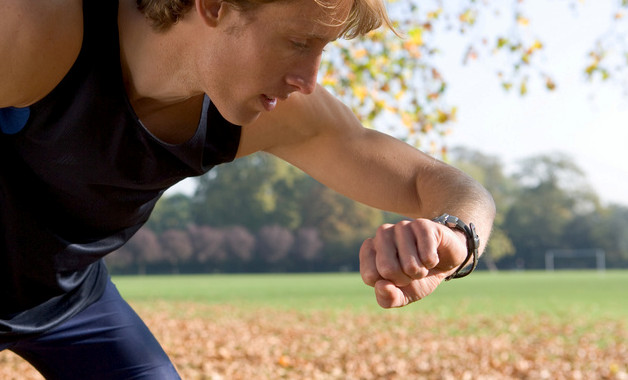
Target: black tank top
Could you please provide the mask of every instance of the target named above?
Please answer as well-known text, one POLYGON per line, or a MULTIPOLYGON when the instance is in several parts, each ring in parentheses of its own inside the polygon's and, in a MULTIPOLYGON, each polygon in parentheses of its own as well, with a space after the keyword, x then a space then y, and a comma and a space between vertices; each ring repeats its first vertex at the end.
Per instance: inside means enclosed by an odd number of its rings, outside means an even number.
POLYGON ((80 54, 70 71, 58 86, 42 100, 26 109, 0 109, 0 344, 45 331, 79 312, 101 296, 108 276, 102 257, 123 245, 147 220, 156 202, 166 189, 184 178, 203 174, 215 165, 233 160, 239 144, 241 128, 226 122, 206 96, 197 132, 189 141, 176 145, 162 142, 143 127, 128 102, 121 74, 117 22, 118 1, 84 1, 84 39, 80 54))

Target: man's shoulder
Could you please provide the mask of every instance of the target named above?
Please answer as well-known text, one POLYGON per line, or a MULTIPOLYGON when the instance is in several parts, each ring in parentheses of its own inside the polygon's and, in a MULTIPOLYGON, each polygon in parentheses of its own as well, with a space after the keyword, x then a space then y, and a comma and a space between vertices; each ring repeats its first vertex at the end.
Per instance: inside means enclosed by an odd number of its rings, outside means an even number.
POLYGON ((42 98, 56 86, 70 69, 81 48, 83 27, 82 18, 82 4, 80 0, 0 0, 0 12, 2 19, 0 26, 0 54, 3 58, 0 62, 0 107, 13 106, 27 106, 42 98))

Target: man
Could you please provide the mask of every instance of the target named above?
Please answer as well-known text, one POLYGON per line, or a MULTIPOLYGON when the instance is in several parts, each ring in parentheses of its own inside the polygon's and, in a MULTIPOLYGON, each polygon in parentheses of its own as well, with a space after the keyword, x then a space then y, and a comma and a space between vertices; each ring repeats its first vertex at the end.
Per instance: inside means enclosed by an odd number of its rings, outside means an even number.
POLYGON ((323 47, 337 37, 358 35, 387 22, 383 4, 376 0, 293 0, 289 1, 187 0, 54 1, 0 0, 0 57, 0 258, 0 349, 10 349, 29 361, 48 378, 130 378, 163 379, 178 378, 175 369, 150 332, 114 289, 101 258, 122 245, 143 225, 163 191, 184 177, 203 174, 213 166, 263 150, 296 165, 326 185, 358 201, 415 219, 381 227, 360 249, 361 273, 365 283, 375 288, 376 301, 383 307, 400 307, 427 296, 446 278, 457 277, 486 244, 495 212, 491 196, 470 177, 390 137, 362 127, 350 110, 315 83, 323 47), (433 219, 445 213, 461 218, 455 229, 456 218, 433 219), (470 222, 478 228, 479 243, 470 222))

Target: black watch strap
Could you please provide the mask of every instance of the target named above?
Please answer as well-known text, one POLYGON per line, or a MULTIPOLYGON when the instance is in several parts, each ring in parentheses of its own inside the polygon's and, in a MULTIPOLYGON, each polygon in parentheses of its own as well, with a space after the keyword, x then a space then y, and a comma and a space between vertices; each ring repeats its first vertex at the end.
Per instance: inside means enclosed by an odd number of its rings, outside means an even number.
POLYGON ((470 274, 477 267, 478 261, 478 251, 480 243, 480 240, 475 230, 473 223, 467 225, 458 218, 445 213, 432 221, 442 224, 451 228, 460 230, 465 234, 467 245, 467 256, 461 265, 456 270, 453 274, 445 278, 446 281, 456 278, 461 278, 470 274), (471 257, 472 259, 472 265, 467 269, 463 270, 467 265, 471 257))

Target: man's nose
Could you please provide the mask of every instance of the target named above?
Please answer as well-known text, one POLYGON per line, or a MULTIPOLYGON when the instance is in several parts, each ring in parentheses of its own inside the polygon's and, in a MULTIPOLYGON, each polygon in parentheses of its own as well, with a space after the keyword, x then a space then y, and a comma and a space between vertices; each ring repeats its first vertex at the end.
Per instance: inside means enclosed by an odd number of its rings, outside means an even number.
POLYGON ((307 95, 312 93, 316 86, 318 72, 320 64, 320 55, 315 59, 313 59, 308 62, 304 62, 296 67, 291 73, 286 76, 286 82, 300 92, 307 95))

